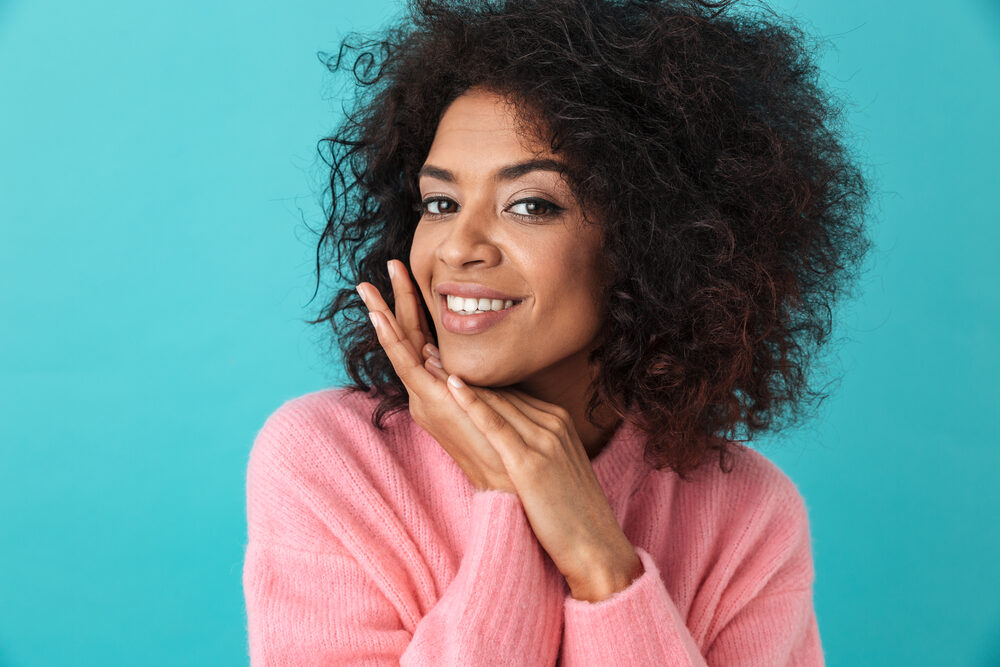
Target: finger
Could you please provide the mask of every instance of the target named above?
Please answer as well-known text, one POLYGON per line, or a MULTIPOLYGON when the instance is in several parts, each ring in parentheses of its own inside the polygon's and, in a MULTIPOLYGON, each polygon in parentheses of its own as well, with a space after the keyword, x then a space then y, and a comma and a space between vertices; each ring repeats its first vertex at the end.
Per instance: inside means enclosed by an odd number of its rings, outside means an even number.
MULTIPOLYGON (((377 313, 383 317, 373 318, 373 324, 379 324, 388 323, 392 333, 391 337, 381 332, 379 326, 376 326, 376 333, 383 348, 389 356, 394 368, 412 394, 416 390, 410 387, 408 379, 404 379, 403 375, 415 364, 422 365, 426 355, 423 350, 417 353, 418 349, 414 344, 404 333, 403 327, 398 323, 390 308, 381 296, 377 288, 369 283, 364 282, 358 284, 356 288, 370 313, 377 313), (387 345, 394 344, 398 340, 404 343, 403 347, 406 353, 401 352, 391 355, 387 345), (411 355, 418 361, 414 362, 407 357, 411 355)), ((442 368, 440 373, 432 372, 430 368, 424 368, 434 378, 443 382, 447 380, 447 375, 442 368)), ((443 389, 434 387, 434 396, 441 399, 443 389)))
MULTIPOLYGON (((419 290, 414 289, 415 299, 414 299, 417 316, 418 325, 419 329, 423 335, 426 342, 432 342, 433 338, 425 313, 425 308, 421 305, 425 303, 420 294, 419 290)), ((413 283, 409 279, 409 273, 404 264, 399 263, 408 279, 406 282, 408 285, 413 283)), ((426 304, 428 308, 433 307, 433 304, 426 304)))
POLYGON ((375 286, 367 282, 363 282, 356 285, 356 289, 369 311, 370 312, 378 312, 384 315, 385 319, 398 338, 406 338, 405 333, 396 320, 395 316, 375 286))
POLYGON ((541 434, 543 429, 548 430, 544 419, 551 416, 544 412, 522 402, 511 396, 508 396, 505 390, 496 391, 478 387, 471 387, 474 393, 515 428, 525 442, 530 443, 541 434))
POLYGON ((561 406, 543 401, 522 391, 513 389, 503 389, 501 394, 520 409, 523 413, 535 422, 550 430, 555 430, 559 428, 572 429, 573 423, 569 413, 561 406))
POLYGON ((499 401, 495 401, 488 390, 475 391, 455 375, 449 374, 447 382, 448 387, 457 402, 463 409, 473 423, 483 434, 500 455, 509 471, 512 463, 516 465, 527 448, 526 442, 519 429, 514 426, 516 408, 507 403, 507 408, 502 407, 499 401), (499 412, 494 405, 504 411, 499 412), (513 420, 508 420, 509 415, 513 420))
POLYGON ((396 318, 404 334, 413 344, 415 349, 421 350, 430 337, 421 327, 422 310, 420 304, 420 299, 415 290, 409 275, 409 271, 403 263, 396 260, 390 260, 387 264, 395 298, 396 318))
POLYGON ((433 337, 428 324, 424 308, 418 307, 417 310, 418 311, 420 327, 427 341, 432 341, 433 337))
POLYGON ((442 398, 441 389, 435 386, 435 379, 425 368, 422 360, 408 339, 399 336, 389 324, 383 312, 374 310, 369 313, 375 328, 378 341, 386 353, 395 371, 411 395, 415 395, 422 400, 438 400, 442 398))
POLYGON ((448 373, 443 368, 439 359, 433 356, 428 356, 425 360, 424 365, 427 370, 435 377, 443 382, 447 382, 448 373))

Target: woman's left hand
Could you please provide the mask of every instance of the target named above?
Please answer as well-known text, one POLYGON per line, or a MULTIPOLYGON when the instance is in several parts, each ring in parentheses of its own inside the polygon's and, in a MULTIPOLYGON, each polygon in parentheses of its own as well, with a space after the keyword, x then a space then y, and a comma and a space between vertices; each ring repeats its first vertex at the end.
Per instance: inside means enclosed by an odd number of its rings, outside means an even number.
POLYGON ((603 599, 627 586, 644 571, 635 550, 620 527, 567 411, 560 406, 548 403, 518 390, 506 389, 495 390, 467 385, 456 376, 450 375, 448 385, 457 402, 498 452, 515 487, 535 536, 564 576, 574 598, 593 602, 603 599))

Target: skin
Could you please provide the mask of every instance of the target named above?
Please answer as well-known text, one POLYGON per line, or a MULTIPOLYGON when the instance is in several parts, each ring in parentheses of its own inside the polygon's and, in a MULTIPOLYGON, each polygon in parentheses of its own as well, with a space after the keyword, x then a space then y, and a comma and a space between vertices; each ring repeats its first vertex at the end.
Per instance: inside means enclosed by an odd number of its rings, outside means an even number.
MULTIPOLYGON (((438 166, 455 173, 456 183, 423 174, 418 181, 425 212, 415 231, 409 258, 413 274, 435 321, 442 364, 450 371, 478 386, 510 386, 569 410, 591 459, 598 454, 618 423, 597 427, 584 418, 585 390, 596 369, 587 367, 586 357, 599 332, 603 318, 599 301, 601 229, 594 225, 585 226, 569 185, 555 171, 535 170, 517 179, 496 184, 490 180, 496 169, 537 157, 559 159, 549 151, 529 150, 495 95, 476 89, 457 99, 444 113, 423 166, 438 166), (447 281, 476 281, 525 300, 504 321, 482 333, 471 335, 451 333, 442 326, 434 284, 447 281), (566 210, 547 208, 528 198, 540 198, 566 210)), ((609 415, 598 412, 606 423, 609 415)))
POLYGON ((598 410, 599 425, 585 419, 586 388, 595 371, 586 360, 601 330, 601 232, 598 226, 587 226, 568 185, 555 171, 533 170, 511 180, 494 181, 493 174, 502 167, 535 158, 559 158, 521 135, 497 95, 473 88, 455 100, 442 115, 419 181, 424 212, 414 234, 410 255, 415 287, 401 261, 388 262, 397 307, 394 314, 373 285, 361 282, 357 289, 368 307, 379 341, 410 394, 410 414, 454 459, 478 489, 493 489, 518 494, 535 536, 566 579, 574 598, 595 602, 627 587, 644 569, 614 515, 590 463, 619 425, 608 410, 598 410), (501 322, 478 334, 456 334, 443 328, 436 285, 446 281, 480 283, 525 300, 501 322), (421 296, 429 305, 439 339, 435 347, 419 306, 421 296), (450 171, 453 178, 426 172, 430 166, 450 171))

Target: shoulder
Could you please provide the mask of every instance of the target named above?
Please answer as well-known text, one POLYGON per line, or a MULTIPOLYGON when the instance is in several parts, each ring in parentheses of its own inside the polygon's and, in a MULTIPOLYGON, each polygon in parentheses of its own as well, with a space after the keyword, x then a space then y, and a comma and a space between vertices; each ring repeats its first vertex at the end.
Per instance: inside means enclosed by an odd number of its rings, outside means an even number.
POLYGON ((809 529, 808 512, 804 497, 797 485, 779 466, 762 453, 739 443, 732 443, 729 472, 723 472, 717 462, 704 473, 705 492, 711 496, 720 522, 742 526, 747 538, 758 532, 763 539, 787 549, 807 538, 809 529))
POLYGON ((258 433, 258 437, 274 435, 279 432, 285 434, 296 432, 315 432, 327 430, 358 430, 365 423, 371 423, 371 415, 378 402, 373 396, 344 387, 336 387, 315 391, 285 400, 267 417, 258 433))
MULTIPOLYGON (((666 526, 658 525, 652 544, 660 555, 666 588, 686 603, 687 619, 702 646, 711 646, 718 634, 754 601, 783 593, 800 600, 813 585, 814 574, 808 514, 803 495, 789 475, 763 453, 733 441, 726 471, 721 468, 717 457, 701 466, 685 482, 669 470, 657 475, 644 501, 652 511, 663 517, 666 526)), ((783 604, 786 599, 773 598, 773 604, 783 604)))
POLYGON ((256 435, 250 455, 251 462, 259 458, 305 461, 312 459, 346 454, 363 455, 373 449, 369 445, 390 440, 397 431, 408 426, 408 412, 391 415, 386 421, 386 430, 380 430, 374 424, 372 418, 380 399, 369 394, 343 387, 335 387, 308 393, 284 401, 266 418, 256 435))
MULTIPOLYGON (((738 442, 733 441, 727 454, 725 471, 720 466, 718 456, 712 456, 688 475, 688 479, 682 481, 669 467, 653 473, 649 490, 661 498, 666 495, 686 506, 698 509, 699 520, 714 520, 727 521, 737 518, 748 519, 746 513, 753 514, 758 521, 772 514, 782 515, 787 519, 793 516, 800 519, 805 510, 804 499, 796 484, 781 468, 762 453, 738 442)), ((657 504, 661 500, 651 500, 657 504)))
POLYGON ((803 495, 793 480, 776 464, 760 452, 734 441, 727 473, 721 469, 717 458, 694 471, 688 481, 682 481, 673 473, 660 474, 651 490, 655 495, 645 500, 652 505, 664 508, 675 535, 683 535, 687 557, 712 571, 714 575, 706 579, 718 585, 717 591, 735 584, 743 596, 752 596, 765 587, 805 587, 813 578, 808 510, 803 495))
POLYGON ((395 458, 394 443, 409 435, 412 422, 407 411, 392 415, 386 421, 386 430, 379 430, 371 420, 380 398, 339 386, 309 393, 283 401, 266 419, 256 434, 247 462, 246 481, 248 524, 252 536, 264 540, 315 546, 329 537, 331 519, 336 515, 351 514, 354 498, 381 495, 394 486, 401 469, 395 458))
POLYGON ((780 467, 761 452, 741 444, 733 442, 730 461, 732 466, 729 472, 722 471, 716 461, 709 473, 710 485, 714 487, 716 492, 737 503, 741 501, 790 518, 804 519, 805 505, 803 496, 795 482, 780 467))
POLYGON ((723 472, 717 463, 709 473, 707 489, 715 512, 716 534, 726 555, 724 563, 730 575, 745 574, 742 583, 757 592, 766 585, 769 590, 810 586, 814 576, 811 552, 809 516, 804 496, 794 481, 780 467, 761 452, 734 442, 731 472, 723 472))

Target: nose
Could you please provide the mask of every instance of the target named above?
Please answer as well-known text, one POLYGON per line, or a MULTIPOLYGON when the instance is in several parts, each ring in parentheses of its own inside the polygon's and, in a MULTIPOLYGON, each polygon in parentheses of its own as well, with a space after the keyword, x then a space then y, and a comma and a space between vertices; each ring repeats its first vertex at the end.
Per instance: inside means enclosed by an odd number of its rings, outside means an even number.
POLYGON ((501 259, 501 252, 495 242, 496 218, 489 203, 477 207, 465 206, 445 223, 447 230, 437 249, 439 259, 453 268, 485 268, 496 265, 501 259))

